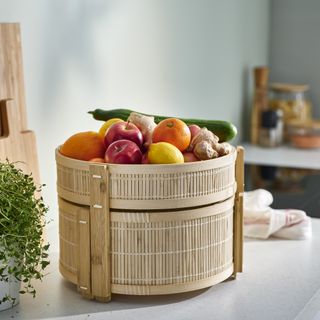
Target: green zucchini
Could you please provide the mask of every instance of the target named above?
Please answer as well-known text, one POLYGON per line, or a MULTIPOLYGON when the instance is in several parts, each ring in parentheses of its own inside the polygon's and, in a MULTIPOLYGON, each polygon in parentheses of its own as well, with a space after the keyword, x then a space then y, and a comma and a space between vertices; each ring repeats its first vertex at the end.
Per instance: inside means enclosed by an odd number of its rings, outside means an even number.
MULTIPOLYGON (((183 121, 188 125, 195 124, 201 127, 205 127, 219 137, 219 142, 229 141, 234 138, 237 134, 237 128, 231 123, 227 121, 217 120, 212 120, 190 119, 182 118, 178 118, 183 121)), ((94 111, 90 111, 87 113, 92 114, 93 118, 97 120, 106 121, 113 118, 119 118, 125 120, 129 117, 130 113, 135 111, 127 109, 114 109, 110 110, 96 109, 94 111)), ((148 116, 153 116, 156 123, 158 123, 163 120, 167 118, 173 118, 171 117, 167 117, 155 115, 152 115, 144 114, 148 116)))

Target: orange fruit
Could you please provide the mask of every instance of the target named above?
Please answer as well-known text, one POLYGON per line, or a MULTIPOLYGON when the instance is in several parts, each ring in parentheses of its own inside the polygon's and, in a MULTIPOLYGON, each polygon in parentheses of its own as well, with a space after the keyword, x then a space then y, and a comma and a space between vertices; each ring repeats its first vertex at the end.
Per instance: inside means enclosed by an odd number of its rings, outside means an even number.
POLYGON ((153 164, 163 164, 180 163, 184 163, 184 158, 182 153, 178 148, 171 144, 166 142, 159 142, 157 143, 152 143, 149 147, 148 153, 147 155, 148 163, 153 164))
POLYGON ((89 160, 90 162, 101 163, 105 163, 105 159, 103 158, 93 158, 89 160))
POLYGON ((162 120, 155 128, 152 135, 152 143, 162 142, 166 142, 171 144, 177 147, 181 152, 187 149, 190 143, 191 138, 191 134, 190 130, 186 124, 182 120, 175 118, 167 118, 169 119, 162 120))
POLYGON ((60 148, 60 153, 65 156, 76 159, 81 160, 89 161, 90 159, 97 158, 104 158, 105 148, 102 137, 96 132, 90 131, 86 131, 88 132, 83 132, 77 133, 68 138, 60 148))

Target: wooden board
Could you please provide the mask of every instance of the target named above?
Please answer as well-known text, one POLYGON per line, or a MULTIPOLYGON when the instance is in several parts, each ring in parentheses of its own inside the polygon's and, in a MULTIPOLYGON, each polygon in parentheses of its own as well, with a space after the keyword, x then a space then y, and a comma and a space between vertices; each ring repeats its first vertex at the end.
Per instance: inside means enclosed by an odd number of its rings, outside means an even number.
POLYGON ((40 183, 36 143, 35 135, 33 131, 28 130, 26 112, 23 69, 20 30, 19 24, 4 23, 0 25, 0 161, 4 161, 7 157, 11 161, 19 161, 18 166, 27 173, 32 173, 36 183, 40 183))

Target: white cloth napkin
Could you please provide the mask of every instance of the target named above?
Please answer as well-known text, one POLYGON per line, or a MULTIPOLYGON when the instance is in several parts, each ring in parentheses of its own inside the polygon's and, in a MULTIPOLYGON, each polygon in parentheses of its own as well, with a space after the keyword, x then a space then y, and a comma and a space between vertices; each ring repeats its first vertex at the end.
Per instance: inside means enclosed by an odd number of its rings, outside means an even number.
POLYGON ((305 239, 311 237, 312 233, 310 216, 309 218, 303 210, 290 209, 278 210, 270 207, 273 201, 273 196, 269 191, 262 189, 255 189, 257 190, 246 192, 244 194, 244 236, 249 237, 262 239, 266 239, 271 236, 288 239, 305 239))

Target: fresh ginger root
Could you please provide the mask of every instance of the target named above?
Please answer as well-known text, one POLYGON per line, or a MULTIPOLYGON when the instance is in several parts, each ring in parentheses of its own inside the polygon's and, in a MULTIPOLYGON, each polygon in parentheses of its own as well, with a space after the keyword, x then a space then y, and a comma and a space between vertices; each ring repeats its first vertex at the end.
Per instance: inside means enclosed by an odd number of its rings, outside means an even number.
POLYGON ((216 158, 219 156, 218 152, 212 148, 210 142, 203 140, 205 141, 201 141, 196 144, 193 150, 194 155, 199 159, 202 160, 206 160, 216 158))
POLYGON ((154 121, 154 117, 152 116, 148 116, 134 112, 131 112, 127 120, 127 121, 131 122, 137 126, 141 132, 145 139, 144 146, 147 147, 152 143, 152 135, 153 131, 157 124, 154 121))
POLYGON ((194 154, 201 160, 206 160, 216 158, 220 156, 226 155, 230 153, 232 148, 230 144, 226 142, 219 143, 219 138, 213 133, 206 128, 202 128, 195 136, 192 140, 188 149, 193 150, 194 154))
POLYGON ((217 144, 213 145, 213 149, 217 151, 219 155, 219 156, 223 156, 228 154, 230 153, 232 148, 230 144, 226 142, 222 142, 224 143, 215 143, 217 144))
POLYGON ((193 150, 196 144, 202 141, 206 141, 210 143, 211 144, 215 142, 217 143, 219 139, 215 134, 204 127, 205 128, 201 128, 198 133, 194 136, 189 146, 190 150, 193 150))

